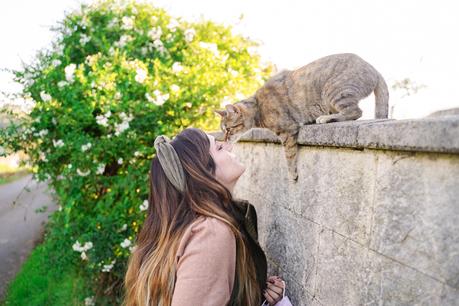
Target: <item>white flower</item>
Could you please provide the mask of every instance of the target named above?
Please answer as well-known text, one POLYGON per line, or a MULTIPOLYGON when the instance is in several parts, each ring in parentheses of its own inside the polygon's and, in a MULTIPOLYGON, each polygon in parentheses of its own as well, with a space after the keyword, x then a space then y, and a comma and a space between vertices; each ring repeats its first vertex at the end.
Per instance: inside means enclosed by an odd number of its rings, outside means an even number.
POLYGON ((135 157, 137 157, 141 155, 142 154, 138 151, 135 151, 134 154, 135 157))
POLYGON ((127 224, 123 224, 122 229, 121 227, 120 231, 125 231, 127 228, 127 224))
POLYGON ((72 164, 70 164, 67 166, 70 170, 72 168, 72 164))
POLYGON ((52 62, 52 65, 55 67, 59 66, 61 63, 62 62, 58 59, 54 59, 52 62))
POLYGON ((62 80, 63 81, 59 81, 57 84, 59 88, 61 88, 67 85, 68 83, 67 82, 62 80))
POLYGON ((51 95, 47 94, 45 91, 41 91, 40 94, 41 99, 45 102, 47 102, 51 100, 52 99, 51 95))
POLYGON ((166 50, 164 46, 162 41, 160 39, 156 39, 153 43, 153 47, 157 49, 159 52, 164 53, 166 50))
POLYGON ((179 24, 176 19, 171 19, 167 27, 171 32, 175 32, 177 27, 179 26, 179 24))
POLYGON ((162 33, 162 29, 159 27, 154 27, 156 28, 152 28, 148 33, 148 36, 154 41, 161 38, 162 33))
POLYGON ((123 159, 121 158, 120 157, 117 161, 117 163, 121 165, 122 163, 123 165, 123 159))
POLYGON ((103 266, 102 271, 103 272, 109 272, 113 267, 116 262, 116 260, 113 260, 110 264, 106 265, 103 266))
POLYGON ((48 130, 46 129, 44 129, 42 130, 37 134, 41 137, 43 137, 48 134, 48 130))
POLYGON ((212 52, 215 56, 219 56, 218 46, 214 43, 199 42, 199 46, 202 48, 206 49, 212 52))
POLYGON ((82 251, 82 247, 78 240, 73 244, 73 246, 72 247, 74 251, 80 252, 82 251))
POLYGON ((93 243, 91 242, 86 242, 83 247, 83 251, 87 251, 93 247, 93 243))
POLYGON ((98 115, 97 117, 96 115, 96 120, 97 124, 107 127, 105 126, 108 126, 108 118, 102 115, 98 115))
POLYGON ((196 33, 194 29, 190 28, 191 29, 187 29, 184 34, 185 35, 185 39, 188 43, 192 41, 193 40, 196 33))
POLYGON ((129 30, 133 28, 134 26, 134 21, 133 17, 124 16, 122 19, 122 24, 121 28, 125 30, 129 30))
POLYGON ((80 256, 81 256, 82 261, 83 260, 87 260, 88 258, 85 252, 83 251, 80 256))
POLYGON ((141 211, 144 211, 148 209, 149 204, 148 200, 144 200, 142 204, 141 204, 139 208, 140 208, 141 211))
POLYGON ((164 104, 169 98, 169 94, 162 94, 159 90, 155 90, 154 93, 156 99, 152 98, 148 93, 145 95, 148 101, 155 104, 156 105, 160 106, 164 104))
POLYGON ((183 66, 178 62, 174 62, 174 64, 172 66, 172 71, 175 73, 181 72, 183 70, 183 66))
POLYGON ((131 241, 128 239, 126 239, 120 244, 122 248, 126 248, 130 246, 131 245, 131 241))
POLYGON ((230 74, 234 77, 237 77, 239 75, 238 71, 231 69, 229 69, 230 74))
POLYGON ((130 116, 126 115, 126 113, 125 112, 121 112, 120 115, 119 115, 122 120, 128 122, 132 121, 133 117, 132 115, 128 115, 130 116))
POLYGON ((122 96, 120 92, 116 92, 114 98, 117 100, 121 99, 122 96))
POLYGON ((90 143, 88 143, 81 146, 82 153, 83 152, 84 152, 88 150, 92 147, 92 144, 90 143))
POLYGON ((185 105, 186 107, 191 108, 192 107, 192 103, 190 102, 186 102, 185 105))
POLYGON ((135 80, 140 83, 143 83, 147 77, 147 71, 142 68, 138 68, 137 67, 136 72, 135 80))
MULTIPOLYGON (((83 253, 87 251, 93 247, 93 243, 89 241, 90 242, 87 242, 82 246, 78 240, 73 244, 73 246, 72 247, 74 251, 79 252, 83 252, 83 253)), ((84 260, 83 256, 86 257, 86 254, 82 255, 81 255, 84 260)))
POLYGON ((105 164, 99 164, 96 171, 96 174, 103 174, 105 170, 105 164))
POLYGON ((72 63, 65 67, 65 76, 67 81, 71 83, 74 81, 74 74, 76 67, 76 65, 72 63))
POLYGON ((90 41, 90 37, 84 34, 80 35, 80 41, 79 39, 80 44, 84 46, 84 45, 90 41))
POLYGON ((171 85, 171 90, 175 92, 179 91, 180 89, 180 87, 178 85, 174 84, 171 85))
POLYGON ((133 38, 131 36, 127 35, 122 35, 119 40, 119 41, 114 43, 116 47, 121 48, 125 46, 128 42, 132 41, 133 38))
POLYGON ((60 139, 56 141, 53 139, 53 144, 55 148, 56 146, 56 148, 64 146, 64 142, 60 139))
POLYGON ((85 298, 84 303, 85 301, 85 306, 93 306, 95 305, 94 298, 95 297, 90 296, 92 297, 89 297, 85 298))
POLYGON ((53 117, 52 120, 52 122, 55 126, 57 124, 57 120, 53 117))
POLYGON ((90 170, 85 171, 87 172, 82 172, 78 167, 77 169, 77 174, 80 176, 84 177, 90 174, 90 170))
POLYGON ((155 100, 151 97, 149 93, 146 93, 145 96, 148 102, 154 103, 155 100))
POLYGON ((124 131, 129 128, 129 123, 127 122, 121 122, 123 123, 119 123, 115 124, 115 135, 118 136, 124 131))

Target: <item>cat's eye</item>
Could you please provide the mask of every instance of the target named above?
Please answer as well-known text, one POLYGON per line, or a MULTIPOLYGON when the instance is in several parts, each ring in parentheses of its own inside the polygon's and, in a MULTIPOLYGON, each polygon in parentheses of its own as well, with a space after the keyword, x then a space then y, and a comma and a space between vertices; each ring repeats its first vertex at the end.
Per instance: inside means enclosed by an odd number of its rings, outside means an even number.
POLYGON ((243 123, 239 123, 241 124, 237 124, 233 126, 229 127, 226 128, 227 133, 228 132, 232 129, 236 128, 243 125, 243 123))

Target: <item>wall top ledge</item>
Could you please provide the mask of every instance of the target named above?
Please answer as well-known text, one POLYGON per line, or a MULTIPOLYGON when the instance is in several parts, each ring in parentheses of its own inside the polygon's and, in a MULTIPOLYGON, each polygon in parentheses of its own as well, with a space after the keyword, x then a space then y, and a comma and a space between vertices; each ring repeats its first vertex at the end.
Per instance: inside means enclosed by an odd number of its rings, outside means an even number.
MULTIPOLYGON (((451 153, 459 154, 459 114, 439 117, 428 117, 420 119, 395 120, 389 119, 348 121, 324 124, 315 124, 303 126, 300 130, 298 144, 306 146, 323 146, 379 149, 409 151, 451 153)), ((256 128, 247 132, 239 141, 246 142, 261 142, 280 143, 276 135, 269 130, 256 128)), ((223 132, 214 132, 212 133, 219 141, 223 139, 223 132)))

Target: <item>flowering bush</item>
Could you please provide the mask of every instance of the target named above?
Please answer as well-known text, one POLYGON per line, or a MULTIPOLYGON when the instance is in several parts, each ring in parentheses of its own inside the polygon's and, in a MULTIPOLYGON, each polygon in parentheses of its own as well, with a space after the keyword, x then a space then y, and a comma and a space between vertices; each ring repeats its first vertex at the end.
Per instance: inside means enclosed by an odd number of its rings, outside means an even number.
POLYGON ((10 126, 1 132, 2 154, 23 149, 28 155, 37 180, 47 180, 59 199, 61 209, 52 216, 47 239, 55 251, 55 256, 49 259, 59 264, 79 265, 98 284, 94 299, 105 293, 119 295, 127 258, 134 247, 134 239, 142 223, 148 204, 148 171, 154 152, 153 143, 156 136, 162 134, 172 136, 185 127, 192 126, 214 130, 219 126, 212 110, 254 92, 270 74, 270 65, 260 70, 260 57, 253 51, 256 44, 241 36, 232 34, 230 28, 206 21, 192 23, 173 18, 164 11, 147 4, 128 2, 103 1, 89 6, 82 6, 78 12, 68 14, 60 25, 54 29, 59 36, 50 49, 39 52, 35 62, 15 72, 17 81, 23 84, 23 98, 33 102, 28 118, 10 126))

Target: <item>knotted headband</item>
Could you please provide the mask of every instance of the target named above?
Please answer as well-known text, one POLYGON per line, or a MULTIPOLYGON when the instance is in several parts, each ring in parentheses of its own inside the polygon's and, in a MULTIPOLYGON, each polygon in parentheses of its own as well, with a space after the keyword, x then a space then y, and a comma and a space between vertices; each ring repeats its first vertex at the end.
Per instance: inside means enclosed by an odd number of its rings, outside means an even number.
POLYGON ((183 192, 185 189, 185 176, 184 172, 183 167, 177 154, 173 147, 170 143, 170 139, 165 135, 161 135, 155 138, 154 146, 156 150, 156 154, 159 160, 161 166, 166 175, 169 180, 178 190, 183 192))

